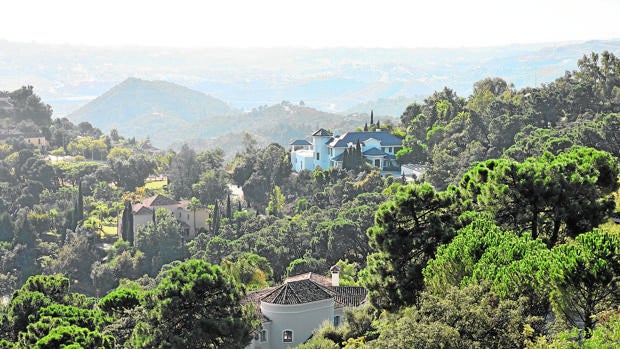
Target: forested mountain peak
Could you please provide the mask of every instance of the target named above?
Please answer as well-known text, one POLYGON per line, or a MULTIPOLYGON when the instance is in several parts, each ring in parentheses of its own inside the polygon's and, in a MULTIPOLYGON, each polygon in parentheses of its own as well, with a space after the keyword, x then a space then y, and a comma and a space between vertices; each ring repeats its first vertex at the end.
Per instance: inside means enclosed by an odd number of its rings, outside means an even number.
POLYGON ((237 113, 238 111, 219 99, 174 83, 159 80, 151 81, 130 77, 112 88, 91 102, 85 105, 69 115, 68 118, 77 122, 87 121, 101 128, 105 132, 109 132, 112 128, 122 129, 124 134, 131 134, 140 137, 145 137, 144 130, 146 126, 153 135, 168 128, 177 128, 204 118, 237 113))

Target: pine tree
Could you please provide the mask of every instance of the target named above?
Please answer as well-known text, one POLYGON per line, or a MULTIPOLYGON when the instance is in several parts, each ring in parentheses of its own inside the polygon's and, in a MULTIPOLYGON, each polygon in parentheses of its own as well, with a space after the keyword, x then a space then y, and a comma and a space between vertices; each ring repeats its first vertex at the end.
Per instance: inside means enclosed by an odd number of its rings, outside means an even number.
POLYGON ((373 125, 374 123, 374 121, 373 110, 371 110, 370 120, 370 124, 373 125))
POLYGON ((366 121, 364 128, 364 132, 368 132, 368 124, 366 121))

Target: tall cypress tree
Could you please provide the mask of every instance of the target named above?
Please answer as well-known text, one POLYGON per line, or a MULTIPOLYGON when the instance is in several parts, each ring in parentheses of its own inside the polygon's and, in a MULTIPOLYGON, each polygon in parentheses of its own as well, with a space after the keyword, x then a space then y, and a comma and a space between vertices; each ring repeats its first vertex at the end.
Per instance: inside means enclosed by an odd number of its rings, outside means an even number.
POLYGON ((232 220, 232 208, 231 206, 230 193, 227 197, 226 217, 230 220, 231 218, 232 220))
POLYGON ((78 223, 83 220, 84 216, 83 201, 83 197, 81 184, 81 180, 82 179, 78 180, 78 193, 74 206, 72 221, 72 228, 74 229, 76 228, 78 223))
POLYGON ((371 110, 370 120, 370 124, 373 125, 374 123, 374 119, 373 110, 371 110))
POLYGON ((362 155, 361 144, 359 139, 357 139, 355 150, 355 167, 359 169, 360 168, 362 167, 363 163, 362 155))
POLYGON ((132 210, 130 201, 125 201, 124 204, 124 208, 122 213, 121 224, 121 238, 125 241, 129 241, 129 225, 130 223, 129 218, 132 214, 132 210))
POLYGON ((133 247, 134 243, 134 218, 133 216, 131 204, 129 204, 128 226, 128 230, 127 235, 128 240, 127 240, 133 247))
POLYGON ((218 234, 220 225, 220 218, 219 205, 217 199, 214 206, 213 219, 213 232, 216 236, 218 234))

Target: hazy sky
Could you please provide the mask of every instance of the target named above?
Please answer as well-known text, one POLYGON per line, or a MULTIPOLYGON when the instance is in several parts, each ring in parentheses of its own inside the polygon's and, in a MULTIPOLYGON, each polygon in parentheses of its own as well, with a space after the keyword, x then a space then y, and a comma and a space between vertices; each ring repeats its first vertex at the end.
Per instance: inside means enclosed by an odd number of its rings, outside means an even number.
POLYGON ((86 44, 101 46, 121 46, 132 45, 186 47, 332 47, 337 46, 360 47, 447 47, 500 45, 521 43, 620 38, 620 0, 521 0, 513 1, 491 0, 415 0, 403 1, 381 0, 225 0, 203 1, 175 0, 157 1, 114 0, 98 1, 71 0, 17 1, 6 1, 1 5, 0 40, 52 43, 86 44))

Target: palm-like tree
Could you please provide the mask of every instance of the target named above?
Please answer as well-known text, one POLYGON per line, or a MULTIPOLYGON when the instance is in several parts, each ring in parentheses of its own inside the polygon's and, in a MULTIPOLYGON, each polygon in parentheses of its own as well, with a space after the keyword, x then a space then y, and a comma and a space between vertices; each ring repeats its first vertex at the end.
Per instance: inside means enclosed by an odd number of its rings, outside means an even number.
POLYGON ((200 200, 195 197, 192 197, 189 202, 188 206, 188 209, 192 210, 193 214, 193 222, 194 234, 196 234, 196 210, 202 208, 203 206, 200 200))

